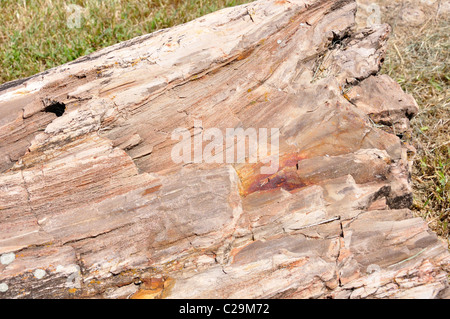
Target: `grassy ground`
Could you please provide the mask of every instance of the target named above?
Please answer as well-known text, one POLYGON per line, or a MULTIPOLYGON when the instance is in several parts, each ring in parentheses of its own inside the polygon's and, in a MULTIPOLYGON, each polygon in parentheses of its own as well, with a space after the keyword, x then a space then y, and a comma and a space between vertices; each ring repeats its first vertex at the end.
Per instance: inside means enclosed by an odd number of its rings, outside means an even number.
MULTIPOLYGON (((112 44, 163 28, 186 22, 200 16, 227 6, 235 6, 249 0, 161 0, 157 1, 143 0, 81 0, 77 1, 49 0, 0 0, 0 83, 31 75, 72 60, 112 44), (73 3, 82 8, 79 28, 70 28, 76 14, 75 9, 66 8, 73 3)), ((413 177, 414 197, 414 208, 417 214, 425 218, 433 229, 444 238, 449 238, 450 190, 449 176, 450 164, 450 105, 448 84, 449 80, 449 21, 446 14, 438 15, 435 8, 423 10, 427 19, 420 23, 406 23, 401 18, 408 6, 418 8, 424 0, 396 1, 370 0, 381 5, 381 21, 391 24, 393 30, 383 71, 400 83, 405 91, 414 95, 420 107, 420 113, 413 121, 412 141, 418 152, 415 160, 413 177)), ((426 0, 433 3, 441 0, 426 0)))
MULTIPOLYGON (((449 50, 450 22, 448 15, 440 14, 437 6, 431 7, 420 7, 420 2, 416 1, 417 6, 424 14, 423 18, 413 23, 408 23, 400 19, 408 4, 400 1, 396 5, 392 5, 383 12, 383 22, 387 22, 394 28, 389 43, 389 48, 382 72, 387 73, 400 84, 405 91, 413 95, 419 105, 420 112, 412 121, 412 136, 406 139, 417 148, 417 155, 414 160, 412 179, 414 194, 414 212, 429 222, 430 227, 450 243, 450 231, 449 227, 450 215, 450 99, 449 91, 450 69, 450 54, 449 50)), ((409 6, 414 7, 414 3, 409 6)))
POLYGON ((71 1, 67 0, 0 0, 0 83, 31 75, 70 61, 104 47, 144 34, 186 22, 198 17, 225 7, 241 4, 248 1, 238 0, 87 0, 71 1), (77 16, 81 17, 79 28, 75 24, 77 16), (78 6, 83 10, 77 11, 73 5, 78 6))

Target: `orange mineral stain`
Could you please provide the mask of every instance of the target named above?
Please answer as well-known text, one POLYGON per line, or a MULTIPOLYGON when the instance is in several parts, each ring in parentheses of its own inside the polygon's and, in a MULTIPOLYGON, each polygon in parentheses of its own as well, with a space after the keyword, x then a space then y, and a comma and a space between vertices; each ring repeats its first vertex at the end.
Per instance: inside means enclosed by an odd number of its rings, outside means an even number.
POLYGON ((142 194, 142 196, 143 196, 153 193, 157 191, 161 188, 162 185, 157 185, 157 186, 146 189, 142 194))
POLYGON ((171 278, 148 278, 143 280, 142 288, 131 296, 131 299, 158 299, 163 298, 168 295, 175 281, 171 278))
POLYGON ((236 168, 241 181, 241 185, 240 192, 243 197, 258 191, 267 191, 281 188, 290 191, 307 186, 308 183, 300 178, 297 173, 297 164, 305 158, 296 153, 290 154, 286 154, 280 157, 279 164, 279 169, 277 173, 270 175, 266 175, 260 174, 260 170, 263 164, 249 164, 242 166, 244 167, 236 168))

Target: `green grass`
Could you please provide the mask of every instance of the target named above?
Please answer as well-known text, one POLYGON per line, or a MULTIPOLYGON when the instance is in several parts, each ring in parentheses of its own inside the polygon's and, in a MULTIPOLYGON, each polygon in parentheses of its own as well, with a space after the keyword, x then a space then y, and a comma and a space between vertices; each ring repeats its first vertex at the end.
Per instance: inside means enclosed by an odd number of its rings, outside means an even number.
POLYGON ((32 75, 73 60, 79 57, 119 42, 160 29, 187 22, 198 17, 225 7, 233 6, 247 2, 242 0, 161 0, 157 1, 141 0, 86 0, 82 1, 44 0, 0 0, 0 83, 32 75), (66 9, 71 4, 79 5, 83 9, 80 28, 69 28, 76 11, 66 9))

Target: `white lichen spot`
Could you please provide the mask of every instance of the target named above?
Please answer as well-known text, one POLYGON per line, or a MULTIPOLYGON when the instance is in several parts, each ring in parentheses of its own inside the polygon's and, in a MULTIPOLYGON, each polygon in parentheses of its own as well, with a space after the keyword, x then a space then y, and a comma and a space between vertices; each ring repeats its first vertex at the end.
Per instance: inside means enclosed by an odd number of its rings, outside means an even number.
POLYGON ((10 253, 6 253, 1 255, 0 260, 1 264, 6 265, 10 264, 11 263, 15 260, 15 254, 11 252, 10 253))
POLYGON ((282 41, 281 40, 277 40, 277 43, 280 44, 281 44, 282 41))
POLYGON ((41 269, 36 269, 33 274, 34 274, 34 277, 38 279, 42 279, 46 274, 45 270, 41 269))
POLYGON ((0 283, 0 292, 4 293, 5 292, 9 289, 8 285, 5 283, 0 283))

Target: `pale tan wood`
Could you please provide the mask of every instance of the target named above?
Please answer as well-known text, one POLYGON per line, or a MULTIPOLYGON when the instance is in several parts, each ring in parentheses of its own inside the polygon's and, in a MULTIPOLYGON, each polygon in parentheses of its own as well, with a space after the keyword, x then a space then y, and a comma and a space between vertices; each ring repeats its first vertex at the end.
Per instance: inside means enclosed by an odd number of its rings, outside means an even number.
POLYGON ((417 111, 417 103, 387 76, 377 75, 385 53, 389 28, 386 24, 356 31, 354 1, 306 0, 276 1, 263 0, 222 10, 182 25, 146 35, 105 49, 30 78, 0 85, 0 256, 0 298, 132 298, 436 298, 448 295, 449 252, 427 225, 409 211, 412 199, 409 177, 408 147, 396 136, 409 130, 409 120, 417 111), (175 164, 170 152, 176 143, 170 133, 182 126, 193 130, 194 120, 201 120, 204 128, 280 128, 280 171, 270 176, 260 174, 261 164, 175 164))

